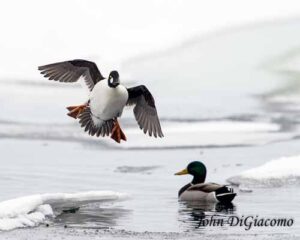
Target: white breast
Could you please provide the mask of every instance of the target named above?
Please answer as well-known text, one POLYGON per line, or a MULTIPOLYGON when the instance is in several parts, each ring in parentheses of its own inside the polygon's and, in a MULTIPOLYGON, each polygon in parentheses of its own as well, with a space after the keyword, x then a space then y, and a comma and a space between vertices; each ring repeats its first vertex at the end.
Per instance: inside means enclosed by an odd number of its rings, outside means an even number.
POLYGON ((90 95, 90 106, 92 114, 98 118, 104 120, 108 120, 117 117, 121 116, 123 109, 127 103, 128 97, 128 93, 127 89, 123 86, 119 85, 115 88, 110 88, 108 85, 107 80, 104 80, 97 83, 94 87, 90 95))

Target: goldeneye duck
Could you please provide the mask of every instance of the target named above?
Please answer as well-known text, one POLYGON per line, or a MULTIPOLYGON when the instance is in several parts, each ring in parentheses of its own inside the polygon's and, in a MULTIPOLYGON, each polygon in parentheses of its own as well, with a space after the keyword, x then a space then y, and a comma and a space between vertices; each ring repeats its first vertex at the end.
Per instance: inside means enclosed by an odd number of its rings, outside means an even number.
POLYGON ((234 193, 232 188, 226 185, 222 185, 215 183, 205 183, 206 173, 207 173, 205 165, 199 161, 194 161, 189 164, 186 168, 179 172, 175 173, 175 175, 182 175, 189 174, 193 176, 192 182, 184 186, 179 190, 178 195, 179 199, 183 200, 192 201, 214 202, 229 203, 236 197, 236 193, 234 193))
POLYGON ((114 140, 119 143, 123 140, 126 141, 126 137, 121 128, 118 122, 118 118, 121 117, 123 110, 126 105, 134 105, 133 111, 136 121, 145 134, 148 133, 149 136, 160 137, 164 136, 162 132, 153 96, 147 88, 143 85, 135 86, 137 87, 127 88, 120 84, 119 72, 115 71, 111 71, 107 80, 103 77, 95 63, 90 61, 78 59, 50 64, 38 67, 42 75, 50 80, 62 82, 75 82, 82 78, 90 93, 88 101, 82 105, 76 106, 72 106, 66 107, 69 111, 68 115, 76 119, 78 118, 82 128, 92 136, 102 137, 111 135, 114 140))

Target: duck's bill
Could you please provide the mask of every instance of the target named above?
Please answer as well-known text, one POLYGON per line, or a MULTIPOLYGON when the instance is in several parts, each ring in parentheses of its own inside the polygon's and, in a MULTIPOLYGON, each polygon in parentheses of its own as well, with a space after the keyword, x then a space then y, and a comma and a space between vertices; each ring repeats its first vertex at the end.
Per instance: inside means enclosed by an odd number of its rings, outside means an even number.
POLYGON ((188 174, 188 170, 187 169, 183 169, 183 170, 176 173, 174 174, 177 175, 184 175, 188 174))

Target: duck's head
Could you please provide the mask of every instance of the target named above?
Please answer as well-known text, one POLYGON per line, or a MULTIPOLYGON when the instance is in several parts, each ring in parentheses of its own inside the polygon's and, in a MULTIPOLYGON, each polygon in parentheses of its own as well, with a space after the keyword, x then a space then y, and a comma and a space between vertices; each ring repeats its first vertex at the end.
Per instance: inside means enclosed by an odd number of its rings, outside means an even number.
POLYGON ((118 72, 114 70, 115 71, 111 71, 108 78, 108 83, 109 87, 114 88, 116 88, 120 83, 119 77, 119 73, 118 72))
POLYGON ((184 175, 189 174, 193 176, 194 177, 192 181, 193 184, 196 184, 205 182, 206 174, 206 169, 205 165, 202 162, 196 161, 192 162, 186 168, 179 172, 175 173, 175 175, 184 175))

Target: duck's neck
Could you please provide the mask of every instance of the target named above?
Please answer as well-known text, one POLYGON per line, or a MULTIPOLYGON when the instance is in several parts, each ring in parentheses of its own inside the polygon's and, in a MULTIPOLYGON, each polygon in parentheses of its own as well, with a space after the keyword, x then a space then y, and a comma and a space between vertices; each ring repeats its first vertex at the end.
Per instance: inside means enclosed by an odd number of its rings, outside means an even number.
POLYGON ((194 177, 191 183, 194 184, 204 183, 205 181, 206 176, 204 175, 194 175, 194 177))

